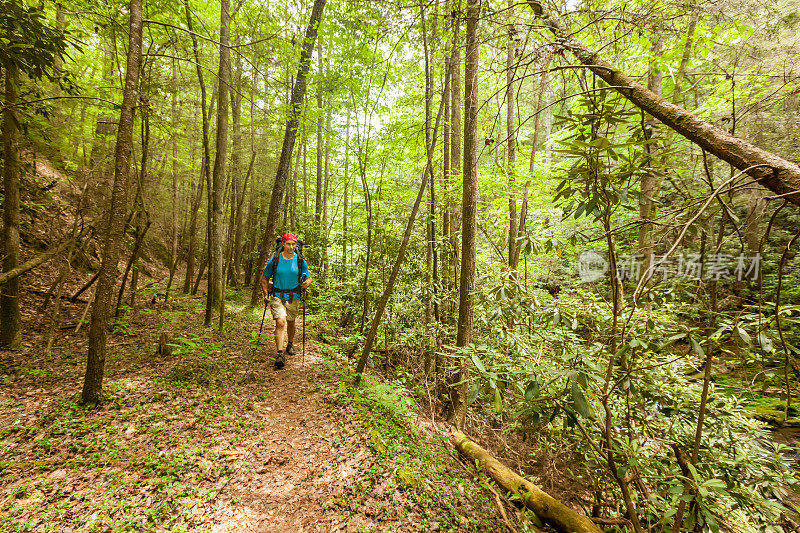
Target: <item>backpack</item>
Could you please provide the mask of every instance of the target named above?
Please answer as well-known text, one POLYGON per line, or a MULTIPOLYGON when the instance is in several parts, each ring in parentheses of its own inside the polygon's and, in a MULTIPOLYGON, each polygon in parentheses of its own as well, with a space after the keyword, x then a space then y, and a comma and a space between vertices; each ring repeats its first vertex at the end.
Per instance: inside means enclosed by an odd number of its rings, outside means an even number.
POLYGON ((279 236, 276 240, 275 252, 272 258, 272 268, 269 279, 272 279, 272 285, 270 289, 270 296, 274 296, 276 292, 283 292, 282 296, 288 293, 300 292, 302 294, 300 287, 303 281, 303 273, 305 262, 302 254, 303 242, 298 239, 295 253, 297 257, 298 271, 298 283, 297 287, 288 289, 281 291, 277 291, 275 287, 275 279, 279 258, 284 249, 282 240, 279 236))

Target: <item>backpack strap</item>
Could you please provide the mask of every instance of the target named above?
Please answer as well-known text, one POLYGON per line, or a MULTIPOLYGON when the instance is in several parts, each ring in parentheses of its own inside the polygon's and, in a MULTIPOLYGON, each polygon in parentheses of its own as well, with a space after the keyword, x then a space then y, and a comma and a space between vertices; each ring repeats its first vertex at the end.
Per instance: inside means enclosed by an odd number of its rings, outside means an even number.
MULTIPOLYGON (((271 272, 272 286, 269 293, 270 296, 274 296, 279 293, 281 293, 281 299, 285 304, 285 295, 300 292, 302 297, 303 267, 305 265, 305 261, 301 253, 299 251, 295 253, 297 259, 298 269, 298 286, 294 288, 286 290, 280 290, 276 289, 275 284, 278 262, 280 258, 281 252, 276 252, 272 259, 272 268, 271 272)), ((291 295, 290 302, 295 298, 291 295)))
POLYGON ((273 255, 272 262, 272 267, 270 275, 270 278, 272 281, 271 287, 268 295, 273 296, 275 293, 275 282, 280 252, 278 252, 273 255))
POLYGON ((304 258, 300 252, 297 252, 296 255, 297 255, 298 273, 298 285, 302 285, 303 279, 303 268, 305 264, 305 262, 304 258))

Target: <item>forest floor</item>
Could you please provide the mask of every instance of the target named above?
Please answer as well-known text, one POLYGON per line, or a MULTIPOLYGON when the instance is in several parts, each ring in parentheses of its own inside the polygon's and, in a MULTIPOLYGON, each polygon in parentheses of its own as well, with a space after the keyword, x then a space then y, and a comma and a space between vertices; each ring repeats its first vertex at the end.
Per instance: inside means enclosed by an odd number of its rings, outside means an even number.
MULTIPOLYGON (((87 350, 85 334, 73 332, 83 306, 67 304, 60 332, 49 355, 44 352, 47 321, 33 312, 25 317, 26 335, 23 350, 0 352, 0 531, 347 531, 500 531, 508 527, 500 518, 499 500, 472 468, 461 463, 448 441, 447 431, 419 416, 412 398, 374 377, 356 390, 349 386, 348 365, 332 347, 308 341, 304 355, 291 356, 284 370, 274 371, 269 317, 259 346, 258 331, 261 314, 231 300, 224 329, 202 327, 203 303, 199 297, 173 297, 169 303, 153 303, 147 295, 148 304, 127 312, 115 322, 108 344, 103 403, 93 409, 78 406, 87 350), (156 349, 162 332, 170 339, 171 353, 158 355, 156 349)), ((515 528, 528 530, 521 515, 512 508, 507 509, 515 528)), ((24 309, 35 310, 42 297, 30 291, 24 309)))

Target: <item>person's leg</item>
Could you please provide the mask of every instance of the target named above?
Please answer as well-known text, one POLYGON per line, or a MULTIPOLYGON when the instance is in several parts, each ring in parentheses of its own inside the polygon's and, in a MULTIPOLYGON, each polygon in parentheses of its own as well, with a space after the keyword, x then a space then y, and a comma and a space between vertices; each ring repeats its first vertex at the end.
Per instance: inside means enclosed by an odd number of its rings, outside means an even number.
POLYGON ((287 324, 286 318, 282 317, 275 318, 275 340, 276 348, 279 352, 283 350, 284 342, 286 336, 287 324))
POLYGON ((296 320, 287 320, 287 340, 289 343, 293 343, 295 335, 296 327, 296 320))
POLYGON ((288 302, 285 306, 286 312, 286 316, 288 327, 288 339, 287 339, 289 343, 293 343, 295 335, 296 327, 296 319, 298 315, 299 305, 299 300, 295 300, 292 302, 288 302))
POLYGON ((279 298, 273 297, 270 301, 270 307, 273 318, 275 322, 275 342, 277 351, 282 351, 286 335, 286 323, 287 313, 283 304, 279 298))

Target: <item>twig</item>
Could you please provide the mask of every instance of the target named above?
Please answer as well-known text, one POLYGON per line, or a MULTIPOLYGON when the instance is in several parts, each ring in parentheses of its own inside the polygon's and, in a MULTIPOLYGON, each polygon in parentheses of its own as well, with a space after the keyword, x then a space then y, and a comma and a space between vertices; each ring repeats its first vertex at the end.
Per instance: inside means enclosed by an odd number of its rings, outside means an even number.
POLYGON ((500 497, 498 493, 493 487, 491 483, 486 483, 485 487, 494 495, 496 504, 501 514, 504 523, 508 529, 512 533, 518 533, 516 529, 512 525, 509 520, 503 504, 500 497))

